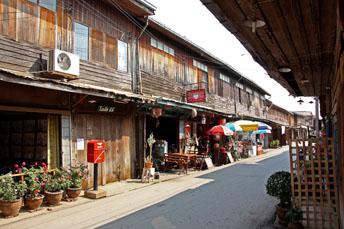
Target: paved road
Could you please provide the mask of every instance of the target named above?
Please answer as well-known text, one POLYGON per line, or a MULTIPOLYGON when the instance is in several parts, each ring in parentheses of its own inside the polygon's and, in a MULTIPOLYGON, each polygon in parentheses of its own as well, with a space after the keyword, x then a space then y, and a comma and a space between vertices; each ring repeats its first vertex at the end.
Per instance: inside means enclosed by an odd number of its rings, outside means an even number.
POLYGON ((242 229, 263 228, 273 217, 276 200, 265 194, 265 183, 270 174, 279 170, 289 170, 289 165, 288 152, 254 163, 250 163, 238 164, 201 177, 214 180, 202 186, 181 193, 169 199, 125 217, 102 226, 101 228, 136 228, 140 229, 157 228, 212 228, 228 228, 233 229, 238 228, 242 229))

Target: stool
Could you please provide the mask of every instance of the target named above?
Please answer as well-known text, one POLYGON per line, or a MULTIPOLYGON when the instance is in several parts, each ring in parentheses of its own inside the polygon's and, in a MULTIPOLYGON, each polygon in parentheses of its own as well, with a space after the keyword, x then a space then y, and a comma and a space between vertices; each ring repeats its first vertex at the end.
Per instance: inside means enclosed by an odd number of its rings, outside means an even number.
POLYGON ((148 184, 151 180, 153 183, 154 179, 155 168, 143 168, 143 170, 141 178, 141 182, 143 183, 148 182, 148 184))

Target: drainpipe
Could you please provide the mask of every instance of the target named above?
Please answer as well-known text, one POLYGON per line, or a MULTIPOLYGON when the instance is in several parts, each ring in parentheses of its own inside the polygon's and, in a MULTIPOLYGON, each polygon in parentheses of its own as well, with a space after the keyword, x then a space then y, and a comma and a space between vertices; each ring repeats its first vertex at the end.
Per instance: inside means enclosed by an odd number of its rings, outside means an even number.
POLYGON ((146 30, 149 24, 149 17, 147 16, 145 25, 143 29, 141 31, 139 35, 136 39, 136 53, 135 51, 136 66, 137 84, 135 90, 140 94, 142 94, 142 81, 140 68, 139 55, 139 41, 143 34, 146 30))

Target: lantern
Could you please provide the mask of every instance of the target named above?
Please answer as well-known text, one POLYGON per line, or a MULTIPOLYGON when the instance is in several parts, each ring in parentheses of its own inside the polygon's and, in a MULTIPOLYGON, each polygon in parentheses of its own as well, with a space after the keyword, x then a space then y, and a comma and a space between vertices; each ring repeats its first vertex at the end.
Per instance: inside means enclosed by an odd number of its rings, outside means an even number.
POLYGON ((206 124, 206 117, 203 113, 201 120, 201 124, 206 124))
POLYGON ((156 107, 152 109, 152 116, 155 118, 159 118, 162 114, 162 108, 158 107, 156 107))
POLYGON ((226 118, 220 118, 218 122, 220 124, 218 125, 222 125, 226 124, 226 118))

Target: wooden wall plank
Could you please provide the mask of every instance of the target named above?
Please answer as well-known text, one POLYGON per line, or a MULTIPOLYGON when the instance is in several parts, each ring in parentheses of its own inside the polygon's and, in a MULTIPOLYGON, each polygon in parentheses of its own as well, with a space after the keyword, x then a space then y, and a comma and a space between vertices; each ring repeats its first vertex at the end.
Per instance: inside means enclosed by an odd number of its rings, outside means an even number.
POLYGON ((39 45, 42 47, 51 48, 51 49, 55 48, 55 38, 56 34, 55 27, 55 14, 54 12, 49 10, 42 7, 40 7, 40 18, 39 23, 40 21, 39 32, 39 45))
MULTIPOLYGON (((17 38, 19 41, 26 42, 33 44, 37 44, 38 39, 37 34, 38 29, 38 25, 39 9, 37 5, 29 2, 25 0, 18 0, 17 3, 17 38)), ((14 19, 13 17, 12 20, 14 19)))

